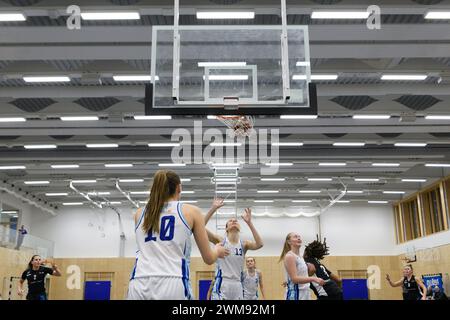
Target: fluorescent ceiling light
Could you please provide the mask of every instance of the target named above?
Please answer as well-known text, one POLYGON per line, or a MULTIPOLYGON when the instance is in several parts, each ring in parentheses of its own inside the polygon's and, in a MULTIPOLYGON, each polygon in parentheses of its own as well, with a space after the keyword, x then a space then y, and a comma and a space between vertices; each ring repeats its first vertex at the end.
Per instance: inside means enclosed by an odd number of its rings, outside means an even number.
POLYGON ((381 80, 390 81, 421 81, 425 80, 428 76, 429 75, 382 75, 381 80))
POLYGON ((350 203, 350 201, 348 200, 338 200, 337 203, 350 203))
POLYGON ((214 142, 210 144, 210 146, 215 147, 237 147, 242 146, 242 143, 234 143, 236 142, 228 143, 220 143, 214 142))
POLYGON ((150 191, 131 191, 130 194, 135 195, 149 195, 150 193, 150 191))
POLYGON ((245 62, 198 62, 198 67, 236 67, 245 66, 248 64, 245 62))
MULTIPOLYGON (((310 79, 313 80, 321 81, 332 80, 337 80, 339 76, 338 74, 313 74, 310 79)), ((307 76, 303 74, 296 74, 292 76, 292 80, 307 80, 307 76)))
POLYGON ((236 190, 216 190, 216 193, 236 193, 236 190))
POLYGON ((376 178, 355 178, 354 181, 359 182, 379 182, 380 179, 376 178))
POLYGON ((327 163, 319 163, 319 166, 344 166, 348 165, 344 162, 331 162, 327 163))
POLYGON ((179 147, 180 145, 180 143, 149 143, 148 146, 151 147, 179 147))
POLYGON ((265 163, 266 166, 278 167, 281 166, 293 166, 293 163, 265 163))
POLYGON ((105 164, 104 166, 107 168, 120 168, 133 167, 133 164, 105 164))
POLYGON ((316 182, 325 181, 331 181, 334 179, 330 178, 309 178, 306 180, 311 181, 318 181, 316 182))
POLYGON ((302 61, 297 61, 296 64, 297 67, 305 67, 310 66, 310 62, 302 61))
POLYGON ((424 118, 427 120, 450 120, 450 115, 428 115, 424 118))
POLYGON ((0 22, 7 22, 22 21, 26 21, 26 17, 21 13, 0 13, 0 22))
POLYGON ((130 11, 118 12, 111 11, 109 12, 83 12, 82 11, 81 16, 83 20, 136 20, 140 19, 140 15, 139 12, 130 11))
POLYGON ((277 143, 272 143, 272 146, 291 147, 299 147, 304 145, 303 143, 297 142, 279 142, 277 143))
POLYGON ((319 117, 316 115, 282 115, 281 114, 280 119, 287 120, 311 120, 316 119, 319 117))
POLYGON ((368 201, 369 204, 386 204, 389 202, 387 201, 368 201))
POLYGON ((365 19, 369 18, 370 14, 370 12, 366 11, 313 11, 311 15, 311 19, 365 19))
MULTIPOLYGON (((147 82, 152 80, 152 79, 151 75, 114 75, 113 77, 114 81, 118 82, 135 81, 142 81, 147 82)), ((158 81, 160 77, 156 76, 155 76, 155 80, 158 81)))
POLYGON ((61 82, 69 82, 71 81, 69 77, 65 76, 25 76, 27 77, 23 77, 23 80, 28 83, 42 83, 61 82))
POLYGON ((45 193, 45 195, 50 197, 55 196, 68 196, 68 193, 45 193))
POLYGON ((181 191, 181 194, 193 194, 196 192, 194 191, 181 191))
POLYGON ((398 163, 372 163, 372 166, 377 167, 398 167, 401 165, 398 163))
POLYGON ((427 19, 434 19, 445 20, 450 19, 450 11, 428 11, 424 18, 427 19))
POLYGON ((43 185, 50 184, 50 181, 24 181, 24 184, 29 185, 43 185))
POLYGON ((218 178, 212 179, 216 182, 235 182, 239 179, 235 177, 236 178, 218 178))
POLYGON ((143 115, 139 116, 134 116, 134 119, 137 120, 171 120, 172 118, 172 116, 168 115, 156 116, 152 116, 143 115))
POLYGON ((98 181, 94 180, 72 180, 71 182, 75 184, 88 184, 95 183, 98 181))
POLYGON ((99 117, 95 116, 64 116, 59 118, 63 121, 98 121, 99 119, 99 117))
POLYGON ((212 120, 216 120, 217 118, 217 116, 213 115, 209 115, 208 114, 207 119, 212 120))
POLYGON ((450 163, 447 164, 443 163, 431 163, 429 164, 424 165, 427 167, 450 167, 450 163))
POLYGON ((405 194, 405 192, 403 191, 383 191, 383 194, 405 194))
POLYGON ((211 166, 216 167, 224 167, 228 168, 228 167, 232 168, 236 168, 241 166, 241 164, 239 163, 211 163, 211 166))
MULTIPOLYGON (((208 77, 209 80, 212 81, 225 81, 244 80, 248 80, 249 76, 247 75, 234 75, 230 74, 222 75, 211 75, 211 73, 208 77)), ((206 79, 205 75, 203 78, 206 79)))
POLYGON ((254 203, 272 203, 275 201, 273 200, 254 200, 254 203))
POLYGON ((120 146, 117 144, 86 144, 86 147, 89 148, 117 148, 120 146))
POLYGON ((26 119, 22 117, 3 117, 5 118, 0 117, 0 122, 26 122, 26 119))
POLYGON ((160 167, 184 167, 187 165, 184 163, 161 163, 157 165, 160 167))
POLYGON ((361 194, 365 191, 359 190, 349 190, 345 193, 352 194, 361 194))
POLYGON ((72 169, 79 168, 79 165, 75 164, 66 164, 62 165, 51 165, 51 168, 56 169, 72 169))
POLYGON ((189 182, 192 180, 189 178, 181 178, 180 181, 183 182, 189 182))
POLYGON ((334 145, 332 146, 346 146, 344 147, 351 146, 365 146, 365 143, 363 142, 337 142, 332 144, 334 145))
POLYGON ((251 11, 216 11, 218 12, 212 11, 197 11, 196 14, 197 19, 254 19, 255 17, 255 12, 251 11))
POLYGON ((144 179, 119 179, 119 182, 126 183, 140 183, 144 182, 144 179))
POLYGON ((392 117, 389 115, 353 115, 353 117, 351 118, 358 120, 384 120, 389 119, 392 117))
POLYGON ((425 182, 428 180, 426 179, 403 179, 400 181, 405 182, 425 182))
POLYGON ((427 146, 427 143, 395 143, 394 146, 399 147, 423 147, 427 146))
POLYGON ((24 145, 24 148, 27 149, 55 149, 58 147, 55 145, 24 145))
POLYGON ((19 212, 16 210, 7 210, 1 211, 0 209, 0 213, 7 214, 16 214, 19 212))
POLYGON ((272 182, 280 181, 284 181, 287 179, 285 178, 260 178, 261 181, 272 182))
POLYGON ((120 201, 112 201, 110 202, 101 202, 102 205, 109 205, 107 204, 112 205, 119 205, 123 203, 120 201))
POLYGON ((298 192, 303 193, 321 193, 321 190, 301 190, 298 192))
POLYGON ((0 166, 0 170, 17 170, 26 169, 26 167, 24 166, 0 166))
POLYGON ((100 195, 109 195, 112 193, 108 192, 89 192, 88 195, 95 195, 93 196, 100 195))
POLYGON ((279 193, 279 190, 258 190, 257 193, 279 193))
POLYGON ((180 202, 185 203, 189 203, 187 204, 192 203, 196 203, 199 201, 195 200, 187 200, 183 201, 183 200, 180 202))
POLYGON ((79 206, 83 205, 83 202, 73 202, 69 203, 63 203, 63 206, 79 206))
POLYGON ((293 200, 290 202, 295 203, 310 203, 313 201, 311 200, 293 200))

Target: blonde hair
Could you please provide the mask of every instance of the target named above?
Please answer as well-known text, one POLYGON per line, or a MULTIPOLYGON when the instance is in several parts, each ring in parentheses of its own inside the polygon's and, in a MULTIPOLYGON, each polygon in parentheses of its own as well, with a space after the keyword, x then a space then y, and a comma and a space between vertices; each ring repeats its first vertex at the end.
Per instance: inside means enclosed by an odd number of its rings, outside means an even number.
POLYGON ((287 235, 284 243, 282 252, 280 256, 279 261, 280 263, 283 260, 287 253, 288 252, 292 249, 291 248, 288 242, 290 239, 293 233, 291 232, 292 233, 288 233, 288 235, 287 235))
POLYGON ((181 181, 179 177, 175 172, 167 170, 160 170, 155 173, 151 190, 150 197, 144 212, 144 219, 142 227, 146 234, 152 229, 152 232, 159 233, 159 218, 164 205, 170 197, 174 195, 177 189, 177 186, 181 184, 181 181))

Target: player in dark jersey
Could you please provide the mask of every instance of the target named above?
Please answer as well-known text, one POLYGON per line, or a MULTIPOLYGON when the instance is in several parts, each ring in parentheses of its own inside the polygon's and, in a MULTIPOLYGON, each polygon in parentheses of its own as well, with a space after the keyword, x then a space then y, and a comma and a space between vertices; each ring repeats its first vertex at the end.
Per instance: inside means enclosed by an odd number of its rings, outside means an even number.
POLYGON ((26 297, 27 300, 47 300, 47 297, 45 289, 45 279, 47 275, 62 276, 57 266, 51 262, 52 268, 45 267, 42 265, 46 263, 46 260, 42 261, 40 255, 33 255, 29 263, 27 270, 24 271, 19 282, 18 295, 22 296, 24 292, 23 288, 23 284, 25 280, 27 280, 28 286, 28 293, 26 297))
POLYGON ((402 286, 403 292, 403 300, 426 300, 427 290, 425 286, 422 281, 413 274, 413 266, 409 264, 404 266, 403 271, 403 278, 396 282, 392 282, 388 273, 386 276, 387 280, 392 287, 397 287, 402 286))
POLYGON ((326 244, 326 237, 323 242, 320 241, 318 235, 316 240, 310 243, 305 247, 304 258, 308 265, 308 272, 314 273, 319 278, 325 280, 325 284, 321 287, 316 285, 311 285, 310 287, 319 300, 343 300, 343 296, 342 291, 339 285, 341 283, 341 279, 324 266, 321 261, 325 256, 329 254, 329 249, 326 244))

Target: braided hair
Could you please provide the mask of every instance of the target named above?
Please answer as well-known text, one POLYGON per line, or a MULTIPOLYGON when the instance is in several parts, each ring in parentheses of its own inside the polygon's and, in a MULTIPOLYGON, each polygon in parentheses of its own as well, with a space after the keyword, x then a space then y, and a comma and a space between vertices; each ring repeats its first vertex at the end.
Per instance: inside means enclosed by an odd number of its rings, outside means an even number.
POLYGON ((326 243, 326 238, 324 238, 323 242, 321 242, 318 235, 317 234, 317 239, 306 246, 305 249, 304 255, 308 258, 315 258, 319 260, 322 260, 325 256, 329 254, 329 248, 326 243))

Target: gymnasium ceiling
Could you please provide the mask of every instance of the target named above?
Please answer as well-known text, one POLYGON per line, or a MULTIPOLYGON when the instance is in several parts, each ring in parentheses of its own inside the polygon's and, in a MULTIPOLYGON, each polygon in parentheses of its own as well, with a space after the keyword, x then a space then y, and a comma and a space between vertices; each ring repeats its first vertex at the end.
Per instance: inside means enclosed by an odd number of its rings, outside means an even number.
MULTIPOLYGON (((385 200, 392 203, 450 173, 449 169, 425 167, 427 163, 450 163, 450 120, 425 120, 425 115, 450 115, 450 20, 434 21, 424 19, 424 14, 430 9, 450 11, 450 1, 428 0, 376 1, 382 9, 382 30, 369 30, 361 20, 310 20, 312 10, 364 9, 375 1, 303 0, 288 2, 288 24, 308 24, 310 29, 312 73, 336 73, 340 77, 334 81, 317 81, 319 116, 316 120, 286 120, 265 117, 257 118, 257 128, 280 128, 281 142, 304 142, 303 147, 280 147, 280 162, 294 162, 293 166, 281 168, 278 176, 287 179, 282 182, 262 182, 258 166, 246 164, 240 172, 239 198, 245 202, 261 199, 275 199, 274 205, 287 206, 294 199, 328 199, 328 192, 335 193, 341 189, 339 179, 347 185, 349 190, 362 190, 363 194, 348 194, 342 200, 366 204, 368 200, 385 200), (380 75, 385 73, 428 74, 426 81, 380 81, 380 75), (353 114, 390 114, 391 119, 371 121, 352 119, 353 114), (366 142, 365 147, 333 147, 333 142, 366 142), (324 161, 347 162, 346 167, 321 167, 317 164, 324 161), (398 142, 428 143, 427 147, 393 147, 398 142), (373 167, 374 162, 400 163, 398 167, 373 167), (333 178, 333 182, 309 182, 307 178, 333 178), (322 190, 320 194, 299 194, 302 189, 322 190), (356 182, 354 178, 378 178, 378 182, 356 182), (278 194, 258 194, 256 190, 275 190, 280 190, 278 194), (406 178, 422 178, 427 182, 401 182, 406 178), (384 194, 383 191, 404 191, 406 194, 384 194)), ((83 22, 81 30, 69 31, 66 27, 65 8, 74 1, 28 0, 1 0, 0 11, 19 11, 27 14, 26 22, 0 22, 0 117, 26 117, 27 123, 0 123, 0 166, 21 165, 27 168, 19 170, 0 170, 1 186, 52 209, 64 202, 85 201, 69 188, 69 180, 97 179, 97 184, 80 186, 83 191, 112 192, 105 198, 127 204, 126 199, 114 187, 117 178, 146 178, 143 183, 122 184, 124 191, 139 191, 146 190, 159 163, 170 162, 170 148, 148 148, 147 143, 168 142, 174 128, 192 128, 194 118, 175 117, 171 120, 157 121, 137 121, 132 116, 144 114, 144 82, 116 83, 112 78, 113 74, 145 73, 150 70, 151 29, 153 25, 169 25, 173 24, 172 1, 127 0, 75 1, 85 10, 93 8, 97 10, 139 9, 142 20, 119 22, 83 22), (44 84, 28 84, 21 79, 26 75, 69 75, 70 83, 44 84), (97 115, 101 120, 92 122, 62 122, 60 116, 97 115), (116 143, 120 147, 113 149, 87 149, 86 143, 116 143), (59 147, 54 150, 25 150, 23 145, 54 144, 59 147), (105 168, 104 163, 133 163, 133 168, 105 168), (50 180, 47 186, 25 186, 24 181, 50 180), (51 169, 54 164, 79 164, 78 169, 51 169), (69 196, 47 197, 45 193, 68 192, 69 196), (91 79, 102 84, 92 84, 91 79)), ((240 8, 251 9, 257 13, 254 20, 220 22, 228 24, 280 24, 279 1, 245 0, 181 1, 180 24, 217 24, 217 21, 198 21, 195 16, 196 9, 240 8)), ((212 171, 206 163, 177 168, 181 176, 193 180, 184 184, 184 189, 196 192, 184 198, 208 201, 213 196, 212 171)), ((209 120, 204 117, 203 127, 226 129, 216 120, 209 120)), ((131 197, 136 200, 145 200, 146 194, 131 197)))

